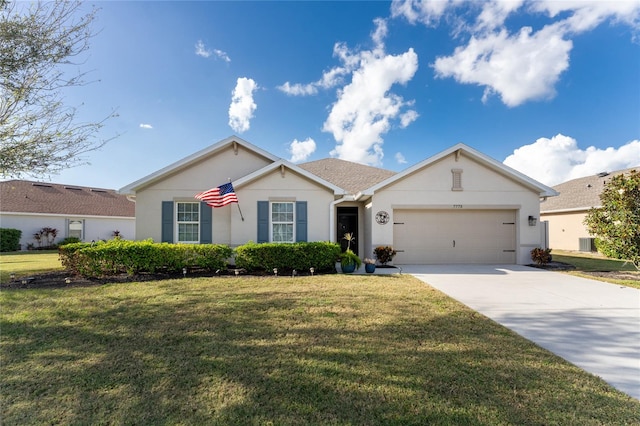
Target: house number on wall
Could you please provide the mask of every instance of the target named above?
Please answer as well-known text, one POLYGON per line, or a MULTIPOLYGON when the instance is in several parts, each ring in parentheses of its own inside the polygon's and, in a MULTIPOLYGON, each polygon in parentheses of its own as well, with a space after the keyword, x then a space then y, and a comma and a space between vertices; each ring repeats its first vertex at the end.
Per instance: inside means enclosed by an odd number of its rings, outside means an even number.
POLYGON ((458 204, 454 204, 453 207, 455 209, 462 209, 463 207, 463 206, 458 204))
POLYGON ((389 222, 389 214, 385 211, 380 211, 376 214, 375 218, 377 223, 383 225, 389 222))

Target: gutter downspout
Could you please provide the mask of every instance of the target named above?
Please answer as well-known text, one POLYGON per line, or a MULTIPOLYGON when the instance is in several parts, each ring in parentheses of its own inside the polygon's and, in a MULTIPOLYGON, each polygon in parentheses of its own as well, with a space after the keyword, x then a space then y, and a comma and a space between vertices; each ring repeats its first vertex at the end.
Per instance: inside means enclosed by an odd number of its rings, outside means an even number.
POLYGON ((129 201, 133 202, 134 204, 136 201, 136 197, 137 196, 129 194, 131 195, 126 195, 126 199, 129 201))

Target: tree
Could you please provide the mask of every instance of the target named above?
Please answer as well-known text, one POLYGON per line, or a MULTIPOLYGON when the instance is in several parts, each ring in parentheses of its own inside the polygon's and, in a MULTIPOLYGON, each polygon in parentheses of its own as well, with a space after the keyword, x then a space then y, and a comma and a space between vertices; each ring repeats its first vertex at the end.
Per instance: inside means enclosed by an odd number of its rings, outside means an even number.
POLYGON ((606 183, 600 197, 602 207, 590 209, 584 221, 589 231, 598 240, 598 248, 607 256, 632 262, 640 270, 640 172, 632 169, 630 172, 614 176, 606 183))
POLYGON ((76 118, 77 107, 63 104, 63 89, 85 85, 86 72, 77 71, 82 54, 88 50, 90 40, 94 35, 91 25, 96 15, 96 8, 86 14, 81 13, 81 3, 58 0, 50 2, 11 2, 0 0, 0 174, 4 177, 19 177, 24 174, 39 176, 55 173, 72 166, 87 163, 81 155, 102 147, 107 141, 98 139, 96 134, 110 116, 96 122, 78 122, 76 118))

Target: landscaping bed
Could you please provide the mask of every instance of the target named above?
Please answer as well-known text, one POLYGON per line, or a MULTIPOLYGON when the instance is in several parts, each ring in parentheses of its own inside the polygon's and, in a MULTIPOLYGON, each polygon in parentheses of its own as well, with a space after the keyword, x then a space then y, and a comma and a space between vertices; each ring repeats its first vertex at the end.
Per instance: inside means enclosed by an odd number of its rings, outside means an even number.
MULTIPOLYGON (((158 273, 120 274, 99 278, 89 278, 78 275, 71 274, 64 270, 58 270, 21 277, 15 279, 0 285, 0 290, 21 289, 66 288, 93 286, 98 286, 106 284, 157 281, 164 280, 185 278, 182 273, 158 273)), ((212 277, 229 276, 236 276, 235 269, 224 269, 214 273, 204 270, 188 271, 186 278, 212 277)), ((274 275, 261 272, 256 272, 248 273, 243 270, 238 273, 242 275, 269 277, 274 275)), ((308 276, 312 274, 308 272, 296 272, 296 276, 308 276)), ((281 276, 291 276, 291 272, 287 272, 281 276)))

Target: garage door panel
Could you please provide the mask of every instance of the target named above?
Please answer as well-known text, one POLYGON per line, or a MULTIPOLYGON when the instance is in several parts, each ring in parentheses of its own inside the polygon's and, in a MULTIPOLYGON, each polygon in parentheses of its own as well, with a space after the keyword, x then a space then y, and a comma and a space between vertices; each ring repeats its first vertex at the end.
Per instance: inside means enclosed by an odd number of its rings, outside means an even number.
POLYGON ((516 241, 515 224, 515 210, 467 210, 463 211, 449 210, 395 210, 394 215, 394 246, 398 252, 394 262, 398 264, 474 263, 515 263, 515 245, 516 241))

